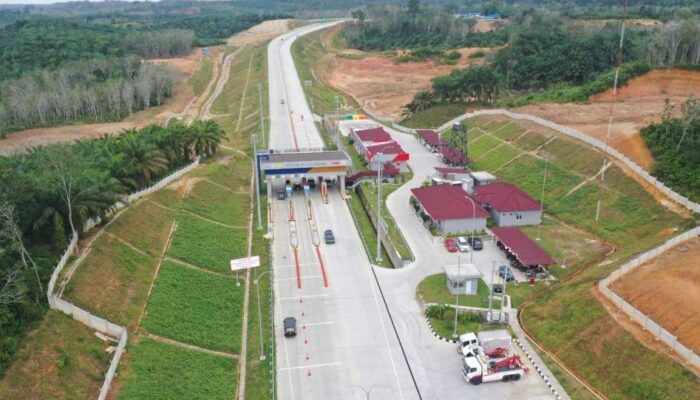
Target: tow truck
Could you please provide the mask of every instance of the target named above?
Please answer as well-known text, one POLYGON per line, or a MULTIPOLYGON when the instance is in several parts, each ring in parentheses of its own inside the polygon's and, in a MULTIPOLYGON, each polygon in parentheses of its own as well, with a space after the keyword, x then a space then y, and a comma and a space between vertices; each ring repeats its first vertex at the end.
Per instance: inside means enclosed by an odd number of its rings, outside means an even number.
POLYGON ((462 361, 462 373, 465 381, 477 386, 483 382, 491 382, 500 381, 504 382, 511 381, 517 381, 522 378, 524 374, 528 372, 528 368, 524 366, 518 355, 513 355, 497 362, 488 360, 482 355, 477 355, 473 357, 464 357, 462 361))

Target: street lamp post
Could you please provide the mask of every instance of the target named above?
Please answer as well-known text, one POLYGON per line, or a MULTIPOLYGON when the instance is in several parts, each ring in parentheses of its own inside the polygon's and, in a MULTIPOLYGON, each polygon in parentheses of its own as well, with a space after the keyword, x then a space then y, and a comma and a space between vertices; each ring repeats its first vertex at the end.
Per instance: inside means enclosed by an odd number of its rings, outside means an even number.
POLYGON ((376 219, 377 237, 376 262, 379 263, 382 261, 381 256, 381 204, 381 197, 382 170, 383 164, 381 158, 384 154, 380 152, 375 155, 377 160, 376 162, 378 170, 377 179, 377 217, 376 219))
POLYGON ((266 145, 265 144, 265 140, 264 121, 263 116, 262 95, 262 84, 260 83, 259 82, 257 86, 259 94, 260 112, 260 123, 261 129, 262 143, 263 149, 266 145))
POLYGON ((260 200, 259 175, 257 165, 257 135, 253 133, 251 137, 253 145, 253 166, 255 174, 255 187, 257 203, 257 216, 258 220, 257 229, 262 229, 260 200))
POLYGON ((262 334, 262 326, 261 307, 260 303, 259 282, 260 278, 264 275, 271 272, 270 270, 260 273, 254 280, 254 284, 256 285, 257 299, 257 304, 259 320, 259 324, 260 346, 260 361, 267 359, 264 352, 264 346, 262 334))
POLYGON ((340 150, 341 146, 340 134, 339 127, 339 102, 340 98, 337 95, 333 97, 335 102, 336 108, 336 122, 335 126, 336 134, 336 138, 338 150, 340 150))

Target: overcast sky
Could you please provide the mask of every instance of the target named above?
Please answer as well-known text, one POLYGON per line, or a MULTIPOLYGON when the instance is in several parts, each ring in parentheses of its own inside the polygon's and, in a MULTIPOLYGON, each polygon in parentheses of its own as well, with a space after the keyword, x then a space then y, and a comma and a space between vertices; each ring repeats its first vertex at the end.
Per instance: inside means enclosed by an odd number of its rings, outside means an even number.
MULTIPOLYGON (((76 0, 0 0, 0 4, 11 4, 15 5, 20 4, 49 4, 67 2, 76 0)), ((91 1, 105 1, 103 0, 88 0, 91 1)), ((124 1, 136 1, 134 0, 121 0, 124 1)), ((148 0, 151 1, 159 1, 157 0, 148 0)))

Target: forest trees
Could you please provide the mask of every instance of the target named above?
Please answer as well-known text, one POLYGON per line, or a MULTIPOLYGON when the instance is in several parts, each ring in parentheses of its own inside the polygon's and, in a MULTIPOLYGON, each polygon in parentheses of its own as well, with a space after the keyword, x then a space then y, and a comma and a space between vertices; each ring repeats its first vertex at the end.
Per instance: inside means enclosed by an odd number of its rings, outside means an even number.
POLYGON ((0 134, 17 130, 68 122, 87 121, 116 120, 129 116, 134 112, 155 105, 159 105, 171 95, 175 80, 174 74, 169 70, 162 67, 140 62, 135 56, 108 60, 95 59, 80 63, 71 63, 52 72, 46 71, 25 75, 21 78, 0 82, 0 134))
POLYGON ((672 107, 668 101, 661 122, 647 126, 641 130, 641 135, 656 160, 652 173, 665 184, 696 202, 700 201, 700 104, 696 98, 691 97, 682 104, 680 117, 673 117, 672 107))
POLYGON ((139 131, 128 131, 119 136, 105 136, 101 138, 39 148, 26 153, 0 158, 0 333, 0 375, 9 364, 24 332, 44 314, 46 306, 46 294, 44 290, 57 260, 74 232, 80 235, 87 219, 98 217, 104 218, 114 203, 129 192, 140 190, 171 171, 188 163, 196 157, 206 157, 215 153, 224 133, 214 121, 196 121, 188 126, 176 122, 167 126, 151 125, 139 131))

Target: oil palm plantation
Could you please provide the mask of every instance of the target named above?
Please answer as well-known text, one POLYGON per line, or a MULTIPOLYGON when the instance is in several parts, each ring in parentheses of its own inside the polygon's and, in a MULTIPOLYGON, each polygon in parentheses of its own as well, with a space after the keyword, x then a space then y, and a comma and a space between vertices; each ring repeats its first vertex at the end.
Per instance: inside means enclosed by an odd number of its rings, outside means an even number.
POLYGON ((124 168, 135 181, 144 186, 152 182, 153 178, 162 173, 168 170, 169 162, 164 153, 153 144, 148 142, 145 138, 134 131, 126 131, 119 139, 119 151, 123 156, 124 168))
POLYGON ((223 137, 223 132, 218 124, 214 121, 208 120, 210 121, 196 121, 191 124, 187 132, 185 143, 191 158, 198 156, 208 157, 214 154, 223 137))

